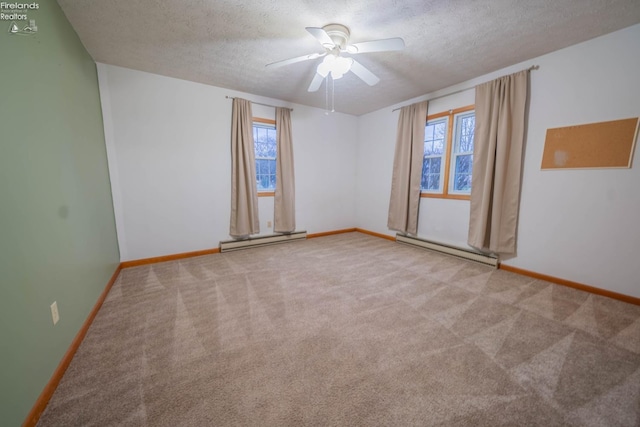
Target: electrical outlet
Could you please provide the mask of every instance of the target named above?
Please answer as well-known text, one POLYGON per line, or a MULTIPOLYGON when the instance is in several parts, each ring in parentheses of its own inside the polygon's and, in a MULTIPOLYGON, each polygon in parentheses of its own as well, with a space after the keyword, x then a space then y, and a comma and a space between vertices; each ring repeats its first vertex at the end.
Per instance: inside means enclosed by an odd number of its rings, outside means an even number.
POLYGON ((267 221, 267 228, 271 228, 272 226, 272 221, 267 221))
POLYGON ((59 314, 58 310, 57 303, 55 300, 51 305, 50 307, 51 309, 51 313, 54 326, 55 325, 58 323, 59 319, 59 314))

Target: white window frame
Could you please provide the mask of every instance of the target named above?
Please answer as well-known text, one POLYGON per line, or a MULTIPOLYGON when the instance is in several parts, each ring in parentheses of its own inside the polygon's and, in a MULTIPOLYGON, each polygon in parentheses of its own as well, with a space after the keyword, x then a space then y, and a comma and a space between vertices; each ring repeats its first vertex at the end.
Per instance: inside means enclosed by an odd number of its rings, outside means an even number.
MULTIPOLYGON (((275 120, 254 117, 253 120, 252 133, 256 127, 263 128, 271 129, 276 130, 276 124, 275 120)), ((258 197, 270 196, 274 196, 275 192, 275 186, 274 188, 264 189, 258 189, 258 197)), ((278 157, 258 157, 256 154, 255 158, 256 162, 259 160, 276 160, 278 157)), ((260 172, 256 169, 256 179, 257 181, 260 172)), ((256 141, 254 141, 255 146, 256 141)))
MULTIPOLYGON (((435 118, 426 122, 425 128, 430 125, 436 125, 440 123, 445 123, 445 134, 443 144, 443 153, 440 155, 429 155, 423 156, 423 164, 425 158, 441 158, 440 168, 440 172, 439 187, 437 190, 431 189, 421 189, 422 192, 428 194, 442 194, 445 180, 444 177, 446 166, 447 142, 447 136, 449 125, 449 118, 445 116, 446 117, 441 117, 435 118)), ((425 141, 426 143, 426 136, 425 141)))
POLYGON ((455 182, 456 168, 456 163, 457 157, 470 155, 473 156, 473 150, 465 152, 457 151, 460 144, 462 125, 462 119, 472 116, 475 116, 475 110, 463 112, 454 115, 454 127, 455 131, 452 142, 451 151, 451 157, 449 183, 449 194, 458 195, 470 195, 470 190, 455 190, 454 186, 455 182))

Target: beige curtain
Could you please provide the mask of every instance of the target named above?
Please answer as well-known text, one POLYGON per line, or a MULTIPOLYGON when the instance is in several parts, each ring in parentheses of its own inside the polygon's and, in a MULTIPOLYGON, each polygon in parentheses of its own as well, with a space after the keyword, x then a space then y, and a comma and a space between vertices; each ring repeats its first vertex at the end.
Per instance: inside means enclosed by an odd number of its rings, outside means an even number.
POLYGON ((286 108, 276 108, 277 157, 276 158, 276 184, 274 202, 274 231, 280 233, 290 233, 295 231, 295 186, 293 152, 290 109, 286 108))
POLYGON ((232 182, 230 235, 235 238, 242 238, 259 233, 258 201, 257 192, 255 162, 255 150, 253 138, 253 128, 251 102, 236 97, 233 101, 232 114, 232 136, 231 140, 232 152, 232 182))
POLYGON ((418 225, 418 214, 420 199, 422 169, 424 153, 424 142, 427 108, 427 100, 401 108, 399 116, 395 151, 388 219, 388 228, 404 233, 416 234, 418 225))
POLYGON ((528 71, 526 70, 480 85, 476 87, 475 104, 475 132, 470 210, 469 245, 480 250, 503 254, 514 254, 516 250, 516 237, 519 206, 522 158, 526 118, 525 114, 528 91, 528 71))

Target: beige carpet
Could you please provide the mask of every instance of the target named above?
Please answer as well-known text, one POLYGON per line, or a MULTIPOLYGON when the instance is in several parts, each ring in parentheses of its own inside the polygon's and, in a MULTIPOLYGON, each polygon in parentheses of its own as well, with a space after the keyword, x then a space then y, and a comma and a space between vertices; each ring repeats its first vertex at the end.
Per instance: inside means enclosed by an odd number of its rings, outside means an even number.
POLYGON ((640 422, 640 306, 635 306, 358 233, 351 233, 286 244, 127 269, 123 270, 38 424, 42 426, 305 426, 413 426, 637 426, 640 422))

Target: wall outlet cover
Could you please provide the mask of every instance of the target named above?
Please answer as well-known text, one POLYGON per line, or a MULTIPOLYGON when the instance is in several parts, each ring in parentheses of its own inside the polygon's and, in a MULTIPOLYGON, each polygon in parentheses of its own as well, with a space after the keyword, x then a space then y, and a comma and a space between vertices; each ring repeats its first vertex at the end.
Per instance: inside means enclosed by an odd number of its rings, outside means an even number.
POLYGON ((52 320, 54 325, 56 325, 58 323, 59 319, 59 314, 58 310, 57 303, 55 300, 51 305, 50 307, 51 309, 52 320))

